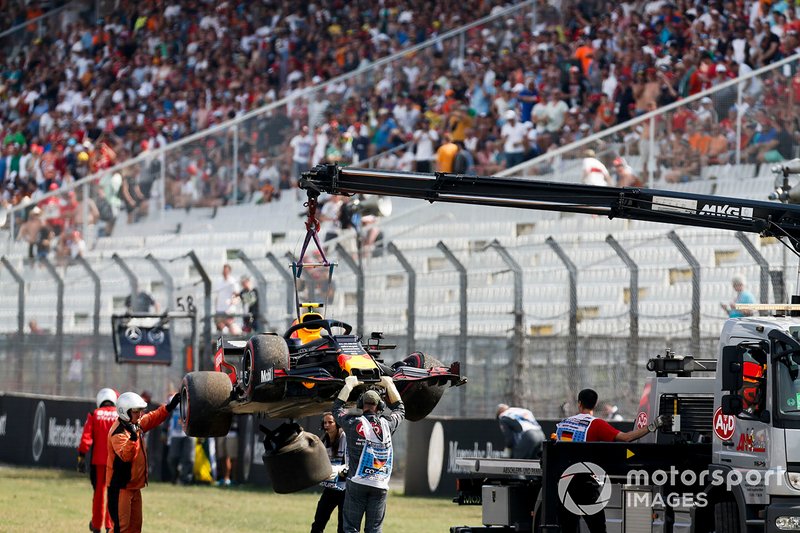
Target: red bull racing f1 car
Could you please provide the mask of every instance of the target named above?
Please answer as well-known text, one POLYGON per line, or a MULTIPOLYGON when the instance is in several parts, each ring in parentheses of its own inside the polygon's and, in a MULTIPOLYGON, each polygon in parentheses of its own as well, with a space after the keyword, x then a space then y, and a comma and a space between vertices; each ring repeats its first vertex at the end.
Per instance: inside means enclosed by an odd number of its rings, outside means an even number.
POLYGON ((199 437, 222 436, 228 434, 233 414, 259 413, 268 417, 293 419, 320 414, 330 409, 347 376, 354 375, 364 384, 352 392, 352 401, 373 383, 377 384, 382 376, 392 376, 405 405, 407 420, 421 420, 433 410, 447 387, 463 385, 466 379, 460 375, 459 362, 446 366, 434 358, 417 351, 391 365, 385 364, 380 356, 382 350, 393 349, 395 345, 381 344, 382 334, 374 332, 365 343, 345 322, 326 319, 317 311, 322 305, 304 303, 300 306, 309 309, 283 334, 256 334, 247 339, 218 339, 214 363, 215 371, 193 372, 185 375, 181 389, 183 427, 188 435, 199 437), (234 362, 239 361, 238 369, 234 362))

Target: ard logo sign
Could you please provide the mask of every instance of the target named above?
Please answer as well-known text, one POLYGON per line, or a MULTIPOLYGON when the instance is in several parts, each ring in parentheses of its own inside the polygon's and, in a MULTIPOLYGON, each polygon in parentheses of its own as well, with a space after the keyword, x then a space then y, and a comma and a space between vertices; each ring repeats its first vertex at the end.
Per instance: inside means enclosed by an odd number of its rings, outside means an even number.
POLYGON ((713 427, 715 435, 720 439, 724 441, 729 440, 733 437, 736 427, 736 417, 722 414, 722 410, 719 406, 714 413, 713 422, 713 427))

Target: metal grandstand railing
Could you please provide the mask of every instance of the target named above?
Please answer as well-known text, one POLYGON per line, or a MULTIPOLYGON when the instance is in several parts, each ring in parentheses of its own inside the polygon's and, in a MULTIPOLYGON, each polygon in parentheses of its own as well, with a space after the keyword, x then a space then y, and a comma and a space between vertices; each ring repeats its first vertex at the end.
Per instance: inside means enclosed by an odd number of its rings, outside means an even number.
MULTIPOLYGON (((686 182, 708 177, 723 178, 727 176, 750 177, 769 174, 770 159, 775 160, 776 153, 765 156, 746 142, 765 127, 759 111, 775 124, 793 106, 800 103, 792 87, 792 79, 798 74, 799 53, 704 91, 682 99, 618 125, 613 126, 571 144, 553 149, 524 163, 500 172, 500 176, 538 177, 542 179, 581 181, 583 156, 587 149, 593 149, 601 160, 609 166, 615 157, 622 156, 633 166, 644 183, 651 187, 656 182, 686 182), (695 157, 695 148, 690 137, 694 132, 709 129, 712 136, 720 133, 725 125, 732 129, 734 139, 728 139, 728 150, 722 155, 695 157), (709 121, 687 118, 687 111, 696 116, 710 115, 709 121), (706 98, 711 99, 709 104, 703 103, 706 98), (676 131, 678 124, 683 131, 676 131)), ((793 153, 782 156, 788 159, 797 155, 793 153)), ((798 151, 796 142, 793 151, 798 151)))

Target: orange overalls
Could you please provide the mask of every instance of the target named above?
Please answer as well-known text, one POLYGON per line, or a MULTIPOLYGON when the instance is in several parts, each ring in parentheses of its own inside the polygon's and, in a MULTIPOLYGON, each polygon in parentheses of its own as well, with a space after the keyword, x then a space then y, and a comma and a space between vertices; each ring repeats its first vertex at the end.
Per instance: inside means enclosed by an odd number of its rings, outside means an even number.
POLYGON ((113 527, 110 516, 107 512, 106 499, 106 464, 108 457, 108 435, 111 427, 117 419, 116 407, 112 405, 98 408, 88 415, 85 423, 81 440, 78 449, 79 454, 85 455, 92 447, 92 455, 90 477, 94 491, 93 500, 91 525, 93 530, 109 529, 113 527))
POLYGON ((108 508, 114 527, 114 533, 140 533, 142 529, 142 505, 141 490, 147 483, 148 464, 147 462, 146 447, 143 442, 143 434, 164 422, 168 416, 168 412, 162 404, 157 410, 141 415, 136 440, 132 440, 130 432, 120 420, 114 423, 108 435, 107 481, 108 485, 108 508))

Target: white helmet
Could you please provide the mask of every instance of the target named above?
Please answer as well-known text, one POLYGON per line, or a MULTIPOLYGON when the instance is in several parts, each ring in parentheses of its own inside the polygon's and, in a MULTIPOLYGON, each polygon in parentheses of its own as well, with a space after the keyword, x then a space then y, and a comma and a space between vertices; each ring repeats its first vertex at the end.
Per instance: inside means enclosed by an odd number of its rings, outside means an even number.
POLYGON ((112 389, 108 388, 103 388, 97 393, 96 400, 96 404, 99 409, 103 402, 109 401, 113 405, 115 405, 117 400, 118 395, 116 391, 112 389))
POLYGON ((117 400, 116 405, 117 411, 119 418, 126 422, 130 422, 130 418, 129 411, 132 409, 143 409, 147 407, 147 403, 137 394, 133 392, 126 392, 121 394, 117 400))

